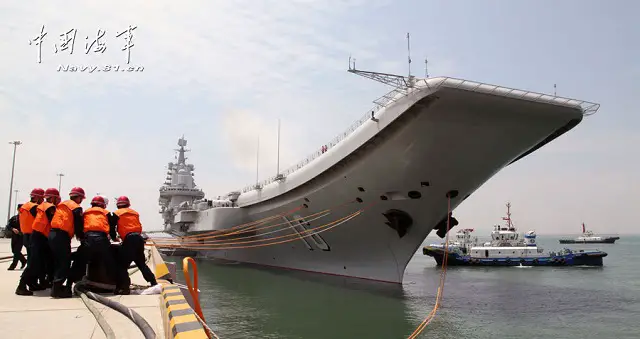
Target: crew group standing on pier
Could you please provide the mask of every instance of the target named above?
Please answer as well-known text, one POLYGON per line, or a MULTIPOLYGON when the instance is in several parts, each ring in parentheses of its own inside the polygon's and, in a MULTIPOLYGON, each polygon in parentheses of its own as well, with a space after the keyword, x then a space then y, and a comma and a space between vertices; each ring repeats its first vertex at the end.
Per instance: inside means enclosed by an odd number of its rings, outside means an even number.
POLYGON ((33 291, 38 291, 51 288, 51 296, 55 298, 68 298, 72 296, 72 285, 82 280, 87 270, 87 264, 101 261, 109 275, 116 280, 115 294, 129 294, 130 279, 126 271, 132 261, 136 264, 146 281, 153 285, 157 284, 155 277, 145 262, 144 247, 145 241, 142 237, 142 228, 138 213, 131 208, 129 198, 123 195, 116 200, 117 210, 113 212, 108 212, 106 199, 100 195, 91 199, 91 207, 84 212, 80 205, 85 198, 85 192, 81 187, 75 187, 70 191, 68 200, 62 201, 58 190, 54 188, 46 189, 36 188, 31 191, 29 202, 18 205, 18 214, 10 219, 6 229, 13 233, 12 248, 14 259, 8 270, 14 270, 19 261, 24 269, 15 293, 19 295, 33 295, 33 291), (118 257, 114 257, 110 249, 111 241, 122 241, 118 257), (80 245, 74 253, 71 248, 71 241, 74 236, 80 241, 80 245), (27 250, 26 261, 20 252, 23 244, 27 250))

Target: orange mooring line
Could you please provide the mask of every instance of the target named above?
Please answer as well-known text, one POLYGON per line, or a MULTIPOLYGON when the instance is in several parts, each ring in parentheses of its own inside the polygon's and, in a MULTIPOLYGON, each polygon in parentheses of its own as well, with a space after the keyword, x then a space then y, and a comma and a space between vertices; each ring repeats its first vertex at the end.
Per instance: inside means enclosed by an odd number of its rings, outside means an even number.
POLYGON ((407 339, 413 339, 417 338, 431 321, 434 319, 437 311, 440 306, 440 303, 442 299, 447 268, 449 239, 450 223, 451 197, 448 193, 447 198, 448 198, 447 217, 447 231, 445 239, 444 252, 442 264, 442 269, 440 277, 440 280, 436 296, 436 301, 434 306, 430 313, 426 317, 421 323, 407 339))

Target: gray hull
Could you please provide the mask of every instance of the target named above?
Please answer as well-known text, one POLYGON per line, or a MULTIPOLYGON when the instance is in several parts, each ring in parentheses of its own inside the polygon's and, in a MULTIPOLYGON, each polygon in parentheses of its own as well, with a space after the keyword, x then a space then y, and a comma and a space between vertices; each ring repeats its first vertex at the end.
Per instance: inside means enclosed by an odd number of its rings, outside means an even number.
POLYGON ((621 239, 618 237, 607 237, 600 240, 588 240, 566 239, 561 239, 558 241, 562 244, 611 244, 615 243, 615 241, 621 239))
MULTIPOLYGON (((578 106, 569 107, 548 102, 518 99, 496 91, 481 93, 464 86, 457 88, 442 86, 436 89, 423 89, 418 93, 399 100, 376 115, 377 121, 367 121, 354 133, 298 171, 287 176, 286 180, 269 184, 260 189, 243 193, 238 200, 239 207, 211 209, 199 212, 197 220, 188 230, 189 234, 227 229, 235 225, 265 218, 303 206, 296 217, 305 217, 329 208, 331 215, 301 225, 309 230, 364 208, 360 215, 317 236, 269 246, 248 248, 256 243, 248 243, 241 248, 211 250, 199 246, 203 256, 276 267, 398 283, 402 282, 405 267, 428 235, 447 214, 446 192, 455 190, 460 194, 450 202, 452 209, 503 168, 574 127, 582 120, 583 112, 578 106), (385 216, 394 213, 405 216, 396 219, 385 216)), ((270 238, 297 233, 287 223, 282 231, 265 235, 261 238, 270 238)), ((274 232, 273 227, 257 233, 274 232)))

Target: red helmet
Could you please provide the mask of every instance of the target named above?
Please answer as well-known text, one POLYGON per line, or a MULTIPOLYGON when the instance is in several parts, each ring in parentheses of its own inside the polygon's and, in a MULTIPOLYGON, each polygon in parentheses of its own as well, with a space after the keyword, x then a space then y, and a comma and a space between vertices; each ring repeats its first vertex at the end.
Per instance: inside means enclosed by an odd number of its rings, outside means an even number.
POLYGON ((35 188, 31 191, 30 196, 32 198, 41 198, 44 196, 45 192, 42 188, 35 188))
POLYGON ((97 196, 93 198, 91 202, 91 205, 95 205, 104 208, 106 207, 106 203, 103 197, 99 196, 97 196))
POLYGON ((69 194, 70 197, 74 197, 76 196, 80 197, 84 199, 85 197, 85 192, 82 188, 78 187, 73 187, 75 188, 72 188, 69 194))
POLYGON ((54 197, 59 197, 60 195, 59 191, 55 188, 49 188, 44 192, 44 196, 45 198, 54 197))
POLYGON ((121 196, 117 198, 116 206, 119 207, 125 207, 130 206, 130 201, 128 197, 126 196, 121 196))

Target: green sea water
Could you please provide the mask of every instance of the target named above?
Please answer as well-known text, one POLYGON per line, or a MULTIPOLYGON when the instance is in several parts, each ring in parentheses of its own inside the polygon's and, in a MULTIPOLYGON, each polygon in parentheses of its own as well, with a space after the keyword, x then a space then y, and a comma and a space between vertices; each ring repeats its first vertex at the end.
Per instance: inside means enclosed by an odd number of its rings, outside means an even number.
MULTIPOLYGON (((548 251, 563 248, 598 248, 608 253, 602 268, 551 267, 515 268, 452 267, 448 269, 442 308, 438 312, 435 319, 422 333, 422 338, 640 338, 640 236, 624 236, 615 244, 579 245, 560 245, 557 237, 538 236, 538 244, 548 251)), ((282 270, 251 267, 244 265, 198 260, 198 268, 203 312, 208 323, 220 338, 406 338, 434 306, 440 270, 433 259, 422 254, 420 249, 408 265, 402 286, 282 270)), ((440 239, 429 237, 425 245, 440 239)), ((180 260, 176 260, 181 281, 180 260)))

